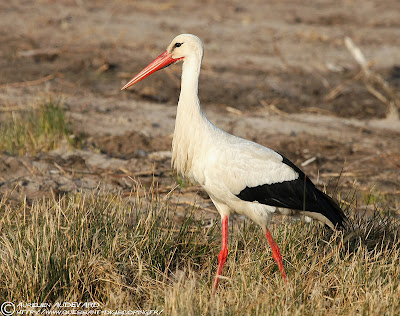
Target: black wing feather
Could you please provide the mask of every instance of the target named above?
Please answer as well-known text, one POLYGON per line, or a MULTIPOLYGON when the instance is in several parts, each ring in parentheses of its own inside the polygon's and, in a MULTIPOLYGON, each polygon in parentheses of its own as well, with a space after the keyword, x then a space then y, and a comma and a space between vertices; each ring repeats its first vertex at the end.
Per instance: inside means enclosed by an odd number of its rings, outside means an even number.
POLYGON ((288 159, 281 155, 284 158, 282 162, 294 169, 299 175, 297 179, 290 181, 286 181, 278 183, 266 184, 254 187, 247 187, 240 192, 237 197, 246 201, 257 201, 262 204, 308 212, 319 213, 326 217, 334 226, 343 227, 346 218, 343 212, 337 203, 330 197, 316 188, 310 179, 295 165, 288 159))

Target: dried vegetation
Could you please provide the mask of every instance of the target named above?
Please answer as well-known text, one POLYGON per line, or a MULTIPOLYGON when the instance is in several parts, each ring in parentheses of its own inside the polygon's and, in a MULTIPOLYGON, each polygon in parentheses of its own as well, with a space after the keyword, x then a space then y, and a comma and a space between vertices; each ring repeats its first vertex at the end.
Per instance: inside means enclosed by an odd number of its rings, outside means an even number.
POLYGON ((120 195, 104 192, 70 195, 59 198, 38 200, 30 206, 23 202, 17 207, 11 207, 4 197, 0 204, 1 219, 0 262, 0 298, 11 301, 54 302, 71 301, 95 301, 100 303, 102 308, 161 309, 168 315, 197 315, 244 314, 317 315, 382 314, 395 315, 400 312, 400 259, 399 222, 389 215, 378 211, 370 217, 354 217, 351 207, 346 211, 350 216, 349 231, 344 234, 331 232, 313 224, 284 222, 273 226, 275 237, 284 254, 289 280, 287 284, 283 282, 271 256, 270 250, 259 228, 245 221, 234 221, 230 233, 228 262, 218 294, 212 298, 211 285, 217 263, 217 253, 219 249, 219 225, 206 226, 201 219, 197 220, 191 215, 195 208, 187 209, 187 216, 180 225, 174 219, 174 208, 152 191, 137 187, 129 202, 120 195))

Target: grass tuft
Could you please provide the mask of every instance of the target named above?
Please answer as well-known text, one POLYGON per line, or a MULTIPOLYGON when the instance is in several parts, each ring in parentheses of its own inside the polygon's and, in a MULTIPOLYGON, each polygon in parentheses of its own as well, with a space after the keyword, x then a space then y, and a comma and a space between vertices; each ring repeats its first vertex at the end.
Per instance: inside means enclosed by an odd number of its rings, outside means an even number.
POLYGON ((16 155, 35 154, 41 151, 48 151, 57 148, 63 140, 67 140, 72 145, 74 141, 72 134, 67 122, 64 108, 60 102, 51 98, 49 98, 44 101, 40 102, 37 106, 27 111, 6 113, 0 122, 0 152, 6 152, 11 155, 16 155))

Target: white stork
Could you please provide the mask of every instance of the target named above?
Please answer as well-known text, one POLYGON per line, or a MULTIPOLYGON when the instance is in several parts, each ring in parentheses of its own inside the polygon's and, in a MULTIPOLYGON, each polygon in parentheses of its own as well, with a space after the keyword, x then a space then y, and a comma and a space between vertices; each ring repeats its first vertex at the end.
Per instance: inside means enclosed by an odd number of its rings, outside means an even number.
POLYGON ((286 276, 280 252, 267 227, 273 213, 289 215, 304 215, 320 221, 333 229, 344 226, 345 216, 336 202, 315 187, 309 178, 296 166, 281 154, 253 142, 228 134, 211 123, 202 112, 198 96, 198 82, 203 54, 203 44, 199 38, 190 34, 181 34, 174 38, 166 50, 124 86, 122 90, 128 88, 156 71, 179 61, 183 61, 180 93, 172 146, 172 165, 178 173, 201 185, 210 197, 221 216, 222 224, 222 248, 218 256, 219 262, 214 284, 213 293, 217 290, 219 278, 228 254, 227 245, 227 228, 229 215, 234 212, 245 215, 261 226, 272 249, 272 254, 285 281, 286 276))

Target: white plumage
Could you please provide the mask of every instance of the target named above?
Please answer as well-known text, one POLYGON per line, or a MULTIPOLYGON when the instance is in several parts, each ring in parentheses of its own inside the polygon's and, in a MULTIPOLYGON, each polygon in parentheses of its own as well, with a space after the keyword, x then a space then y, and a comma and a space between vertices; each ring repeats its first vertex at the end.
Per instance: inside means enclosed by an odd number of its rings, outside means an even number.
POLYGON ((303 214, 321 221, 330 227, 343 226, 345 217, 335 202, 316 188, 304 173, 279 153, 253 142, 228 134, 211 123, 205 116, 200 107, 198 96, 198 81, 203 53, 203 45, 199 38, 190 34, 181 34, 173 39, 165 52, 158 57, 123 87, 125 89, 143 79, 155 71, 182 60, 183 64, 182 68, 181 89, 178 105, 172 149, 172 165, 179 173, 200 184, 209 195, 222 217, 222 249, 219 256, 219 265, 213 289, 217 290, 218 280, 227 256, 227 223, 229 215, 233 212, 244 214, 262 227, 271 245, 274 257, 284 278, 286 277, 280 253, 267 227, 268 221, 274 212, 290 215, 303 214))

